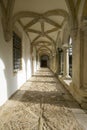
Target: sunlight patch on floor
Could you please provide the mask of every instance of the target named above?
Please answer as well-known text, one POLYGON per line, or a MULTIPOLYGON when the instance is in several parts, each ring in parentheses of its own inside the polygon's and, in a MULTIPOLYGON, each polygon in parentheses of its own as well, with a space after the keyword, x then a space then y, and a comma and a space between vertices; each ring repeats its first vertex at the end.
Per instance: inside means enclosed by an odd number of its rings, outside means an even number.
POLYGON ((16 92, 16 94, 11 97, 9 101, 8 100, 0 110, 0 130, 44 130, 84 130, 80 124, 79 124, 70 108, 75 109, 80 109, 80 107, 70 94, 67 91, 58 81, 51 71, 48 69, 44 68, 42 69, 37 71, 37 73, 26 82, 23 87, 16 92))

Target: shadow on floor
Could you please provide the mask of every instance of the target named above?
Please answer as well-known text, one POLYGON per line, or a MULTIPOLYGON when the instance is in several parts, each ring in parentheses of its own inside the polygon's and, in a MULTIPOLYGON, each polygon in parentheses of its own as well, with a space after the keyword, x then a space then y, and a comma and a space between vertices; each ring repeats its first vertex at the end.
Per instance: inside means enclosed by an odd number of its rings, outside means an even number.
POLYGON ((29 103, 40 104, 47 104, 59 106, 61 107, 62 106, 70 108, 80 108, 79 104, 70 96, 72 95, 62 94, 54 91, 50 92, 52 91, 48 92, 34 91, 18 90, 20 91, 16 92, 16 94, 9 99, 12 100, 13 100, 25 103, 29 103), (22 98, 21 99, 17 97, 21 97, 19 96, 22 95, 23 94, 22 98))

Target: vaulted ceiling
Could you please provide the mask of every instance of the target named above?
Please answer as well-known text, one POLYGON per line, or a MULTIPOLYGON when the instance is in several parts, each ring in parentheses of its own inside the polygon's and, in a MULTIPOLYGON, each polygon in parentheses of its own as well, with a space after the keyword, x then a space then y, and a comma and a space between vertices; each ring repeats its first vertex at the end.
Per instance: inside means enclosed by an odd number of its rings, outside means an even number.
POLYGON ((65 0, 32 0, 16 0, 15 3, 13 12, 15 15, 15 17, 19 15, 18 20, 23 27, 24 29, 28 34, 30 38, 31 42, 36 48, 39 51, 43 50, 42 51, 47 50, 51 52, 50 50, 52 50, 56 43, 58 33, 59 29, 61 29, 63 22, 67 19, 68 15, 68 9, 65 0))
MULTIPOLYGON (((12 16, 13 24, 16 24, 14 23, 19 22, 27 34, 29 35, 30 39, 32 45, 36 47, 37 50, 41 50, 41 47, 44 51, 46 48, 46 51, 53 50, 51 49, 55 48, 56 43, 58 36, 59 29, 60 31, 62 27, 64 22, 69 18, 71 12, 72 15, 70 16, 75 18, 75 9, 74 7, 79 4, 81 0, 2 0, 0 1, 3 7, 4 4, 5 8, 9 8, 8 14, 11 10, 12 12, 12 16)), ((11 17, 11 14, 10 15, 11 17)), ((55 52, 55 49, 54 50, 55 52)))

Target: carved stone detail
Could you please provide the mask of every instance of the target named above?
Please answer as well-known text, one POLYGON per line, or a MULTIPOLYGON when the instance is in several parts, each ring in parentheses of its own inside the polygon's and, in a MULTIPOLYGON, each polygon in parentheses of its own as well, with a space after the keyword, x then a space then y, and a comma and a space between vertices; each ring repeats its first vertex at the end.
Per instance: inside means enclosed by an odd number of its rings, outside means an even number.
POLYGON ((10 40, 12 36, 12 21, 13 9, 15 0, 8 0, 7 4, 7 8, 5 8, 5 6, 2 0, 0 2, 1 4, 3 16, 2 19, 2 23, 4 34, 5 39, 7 42, 10 41, 10 40))

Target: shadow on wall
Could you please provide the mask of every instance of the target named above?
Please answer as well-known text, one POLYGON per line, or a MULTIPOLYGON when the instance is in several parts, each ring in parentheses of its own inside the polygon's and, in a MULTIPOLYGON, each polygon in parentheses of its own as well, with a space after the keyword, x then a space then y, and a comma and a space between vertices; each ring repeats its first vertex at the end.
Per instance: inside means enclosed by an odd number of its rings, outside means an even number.
POLYGON ((0 57, 0 106, 4 104, 13 93, 14 95, 14 91, 15 93, 26 81, 27 80, 28 80, 31 75, 31 66, 30 59, 27 59, 26 62, 23 58, 22 61, 23 66, 22 70, 15 73, 13 71, 13 66, 12 61, 10 57, 10 55, 8 55, 6 56, 2 51, 1 55, 2 54, 4 55, 0 57))
POLYGON ((2 60, 0 58, 0 107, 3 103, 3 102, 7 100, 7 83, 5 75, 5 69, 6 69, 4 64, 2 60))
POLYGON ((10 71, 9 66, 6 66, 5 64, 6 60, 5 63, 2 59, 3 59, 5 58, 2 58, 1 60, 1 57, 0 60, 0 106, 4 104, 6 101, 7 99, 8 101, 8 98, 12 95, 15 90, 17 90, 17 78, 16 76, 15 79, 16 82, 14 82, 14 86, 13 87, 13 82, 12 78, 13 78, 11 75, 11 71, 10 73, 11 69, 10 71))

